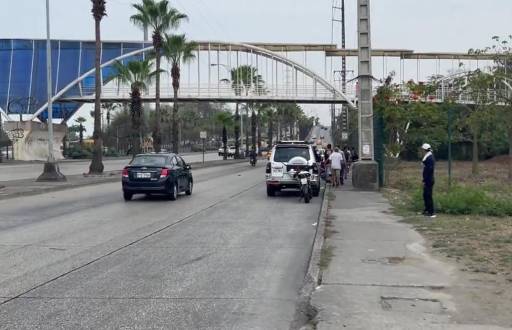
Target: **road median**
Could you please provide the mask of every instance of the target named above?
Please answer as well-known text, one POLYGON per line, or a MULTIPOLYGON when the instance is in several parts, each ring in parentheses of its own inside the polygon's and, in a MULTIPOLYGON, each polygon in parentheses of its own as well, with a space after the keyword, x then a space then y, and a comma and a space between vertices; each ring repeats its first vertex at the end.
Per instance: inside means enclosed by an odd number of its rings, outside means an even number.
MULTIPOLYGON (((24 196, 36 195, 51 192, 93 185, 115 182, 120 181, 120 177, 121 170, 117 170, 113 171, 107 171, 100 175, 90 175, 86 174, 68 175, 66 182, 36 182, 35 179, 29 179, 6 181, 0 182, 0 200, 14 198, 24 196)), ((191 162, 192 170, 212 167, 229 165, 246 162, 245 158, 244 160, 218 160, 202 162, 191 162)))

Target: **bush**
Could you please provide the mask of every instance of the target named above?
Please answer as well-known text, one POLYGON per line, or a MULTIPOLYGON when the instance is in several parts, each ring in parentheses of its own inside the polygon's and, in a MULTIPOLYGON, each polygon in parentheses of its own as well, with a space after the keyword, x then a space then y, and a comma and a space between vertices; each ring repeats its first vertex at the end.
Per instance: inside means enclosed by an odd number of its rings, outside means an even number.
POLYGON ((76 159, 85 159, 90 158, 92 157, 92 153, 88 150, 86 149, 82 149, 78 146, 73 146, 67 150, 67 154, 65 155, 69 158, 76 159))
MULTIPOLYGON (((438 213, 466 215, 472 214, 477 215, 500 216, 512 216, 512 199, 494 198, 481 189, 464 186, 454 186, 448 191, 434 192, 434 200, 436 207, 438 213)), ((415 211, 419 211, 423 210, 423 201, 422 190, 417 190, 413 195, 411 203, 411 208, 415 211)))

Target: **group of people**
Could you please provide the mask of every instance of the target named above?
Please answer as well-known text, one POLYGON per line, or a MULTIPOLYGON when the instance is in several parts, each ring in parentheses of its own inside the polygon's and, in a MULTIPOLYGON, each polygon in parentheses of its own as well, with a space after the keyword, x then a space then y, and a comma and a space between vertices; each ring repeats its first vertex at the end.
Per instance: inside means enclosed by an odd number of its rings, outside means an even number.
POLYGON ((328 144, 324 156, 324 161, 323 159, 325 177, 326 181, 330 181, 333 186, 336 187, 343 185, 348 176, 350 169, 352 163, 358 161, 359 157, 354 147, 348 148, 350 147, 346 146, 341 149, 337 147, 333 150, 331 144, 328 144))
MULTIPOLYGON (((333 150, 331 144, 328 144, 321 164, 323 177, 327 182, 331 182, 333 187, 338 187, 344 184, 344 180, 346 180, 350 170, 351 164, 359 160, 359 157, 354 147, 350 148, 346 146, 341 150, 337 147, 333 150)), ((422 161, 423 165, 423 176, 422 174, 423 188, 424 210, 423 215, 433 218, 436 217, 433 198, 433 189, 435 182, 434 176, 435 168, 435 159, 433 154, 431 145, 427 143, 424 143, 421 148, 423 152, 423 157, 422 161)))

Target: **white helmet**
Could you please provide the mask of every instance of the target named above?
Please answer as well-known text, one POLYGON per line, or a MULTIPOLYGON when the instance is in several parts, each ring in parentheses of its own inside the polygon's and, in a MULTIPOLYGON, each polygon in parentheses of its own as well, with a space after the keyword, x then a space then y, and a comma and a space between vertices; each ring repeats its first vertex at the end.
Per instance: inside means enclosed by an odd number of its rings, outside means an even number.
POLYGON ((431 145, 427 143, 424 143, 421 148, 424 150, 428 151, 431 150, 431 145))

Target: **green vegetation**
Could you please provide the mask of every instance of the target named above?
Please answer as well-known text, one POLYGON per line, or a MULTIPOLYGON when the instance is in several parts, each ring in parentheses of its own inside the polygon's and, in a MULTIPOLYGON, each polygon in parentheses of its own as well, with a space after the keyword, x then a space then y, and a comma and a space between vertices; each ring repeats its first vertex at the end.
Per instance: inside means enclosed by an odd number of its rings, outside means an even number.
POLYGON ((512 211, 512 186, 506 183, 508 174, 506 157, 498 157, 481 163, 478 176, 472 176, 472 162, 455 162, 453 169, 453 180, 455 184, 449 187, 447 177, 447 162, 438 162, 436 170, 436 182, 434 195, 438 216, 434 221, 419 214, 423 209, 421 189, 421 164, 417 162, 399 162, 390 170, 388 185, 384 191, 393 206, 396 213, 404 217, 404 221, 411 224, 429 240, 434 251, 454 260, 461 264, 461 270, 494 274, 502 274, 512 279, 512 211))
POLYGON ((419 155, 419 146, 426 142, 433 146, 437 159, 447 159, 449 146, 451 143, 453 159, 462 160, 472 160, 471 176, 478 177, 480 170, 479 162, 496 156, 509 154, 507 180, 512 182, 512 35, 505 39, 494 37, 494 46, 481 50, 470 50, 470 53, 492 53, 494 58, 493 65, 482 70, 469 71, 461 64, 459 77, 451 79, 449 85, 444 84, 445 104, 436 104, 432 102, 433 94, 440 90, 443 76, 431 76, 427 82, 418 82, 410 81, 406 83, 408 100, 404 102, 404 91, 399 84, 393 83, 394 73, 390 74, 383 85, 379 88, 374 100, 376 116, 377 140, 376 151, 381 144, 384 150, 382 158, 387 160, 388 166, 397 159, 417 160, 419 155), (472 100, 471 104, 455 104, 460 95, 472 100))

